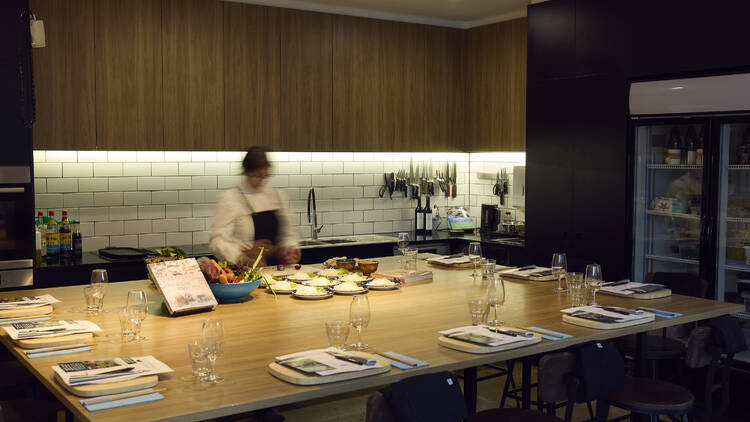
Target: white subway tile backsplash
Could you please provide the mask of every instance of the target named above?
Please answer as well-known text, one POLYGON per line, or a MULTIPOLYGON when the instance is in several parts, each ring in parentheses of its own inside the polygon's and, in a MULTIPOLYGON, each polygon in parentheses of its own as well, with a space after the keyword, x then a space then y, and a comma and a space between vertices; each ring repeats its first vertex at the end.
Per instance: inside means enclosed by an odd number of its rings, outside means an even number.
POLYGON ((110 247, 123 247, 138 248, 138 235, 120 235, 118 236, 110 236, 110 247))
POLYGON ((93 251, 97 251, 103 248, 109 247, 110 236, 105 236, 99 237, 98 235, 93 237, 87 237, 82 239, 82 247, 84 252, 93 251))
POLYGON ((192 176, 192 189, 197 189, 201 190, 210 189, 217 189, 217 176, 192 176))
POLYGON ((37 194, 42 193, 46 193, 47 191, 47 179, 34 178, 34 192, 37 194))
POLYGON ((92 163, 73 163, 63 162, 63 177, 67 178, 76 177, 93 177, 93 167, 92 163))
POLYGON ((355 223, 353 226, 353 234, 368 234, 373 233, 373 223, 355 223))
POLYGON ((41 162, 39 163, 34 163, 34 177, 62 177, 62 163, 58 162, 41 162))
POLYGON ((230 175, 230 162, 206 162, 204 170, 205 175, 210 176, 221 176, 230 175))
MULTIPOLYGON (((287 152, 277 152, 273 151, 267 153, 267 157, 271 162, 288 161, 289 159, 289 153, 287 152)), ((237 160, 241 160, 241 157, 240 159, 237 160)))
POLYGON ((200 231, 205 230, 205 220, 202 218, 183 218, 179 220, 179 228, 181 232, 190 231, 200 231))
POLYGON ((77 160, 79 163, 88 162, 107 162, 107 151, 77 151, 77 160))
POLYGON ((123 205, 146 205, 151 204, 151 192, 124 192, 123 197, 123 205))
POLYGON ((137 178, 135 177, 108 177, 109 183, 109 191, 120 191, 124 192, 129 191, 135 191, 138 189, 137 178))
POLYGON ((178 177, 164 177, 165 183, 164 188, 169 190, 173 190, 192 189, 192 181, 191 177, 187 176, 182 176, 178 177))
POLYGON ((189 245, 193 244, 193 237, 191 232, 174 232, 172 233, 166 233, 166 245, 189 245))
POLYGON ((268 183, 268 186, 276 188, 287 188, 288 186, 288 176, 286 175, 282 175, 276 174, 271 177, 268 183))
POLYGON ((109 222, 95 222, 95 236, 119 235, 123 234, 123 221, 111 221, 109 222))
POLYGON ((197 232, 192 232, 193 238, 193 244, 208 244, 209 242, 210 236, 208 231, 195 231, 197 232))
POLYGON ((138 219, 158 219, 165 218, 165 205, 152 205, 150 206, 138 206, 138 219))
POLYGON ((274 162, 272 166, 272 172, 279 174, 300 174, 300 162, 274 162))
POLYGON ((166 162, 157 162, 155 163, 151 163, 151 176, 178 176, 178 163, 166 162))
POLYGON ((207 217, 214 216, 215 212, 215 203, 209 203, 207 204, 194 204, 192 207, 192 213, 194 217, 207 217))
POLYGON ((311 175, 311 186, 316 187, 333 186, 333 175, 311 175))
POLYGON ((138 151, 136 156, 138 162, 156 162, 164 160, 164 152, 160 151, 138 151))
POLYGON ((322 172, 325 174, 339 174, 343 172, 343 162, 338 161, 340 162, 323 162, 322 165, 322 172))
POLYGON ((187 162, 191 161, 191 153, 186 151, 164 151, 164 161, 183 162, 187 162))
POLYGON ((387 221, 389 222, 375 222, 374 225, 374 233, 389 233, 393 232, 393 222, 387 221))
POLYGON ((353 199, 353 209, 356 210, 368 210, 373 209, 373 199, 353 199))
POLYGON ((94 208, 79 208, 79 218, 81 222, 86 222, 107 221, 109 218, 109 208, 103 207, 98 207, 94 208))
POLYGON ((343 174, 339 175, 333 175, 333 181, 332 185, 335 186, 350 186, 354 184, 353 179, 353 175, 349 174, 343 174))
POLYGON ((175 218, 166 218, 168 219, 154 220, 152 222, 152 232, 179 232, 179 220, 175 218))
MULTIPOLYGON (((373 175, 367 174, 356 174, 354 175, 353 176, 353 181, 349 184, 364 185, 372 185, 373 183, 373 175)), ((378 181, 380 180, 379 178, 378 181)))
POLYGON ((120 163, 125 162, 133 162, 137 161, 137 153, 134 151, 108 151, 107 156, 107 161, 112 162, 120 163))
POLYGON ((205 171, 203 162, 180 162, 178 168, 178 172, 180 176, 189 176, 204 175, 204 171, 205 171))
POLYGON ((177 203, 178 199, 178 191, 155 191, 151 193, 151 204, 172 204, 177 203))
POLYGON ((200 203, 204 202, 204 191, 200 190, 184 190, 178 192, 178 203, 187 203, 191 204, 200 203))
POLYGON ((94 236, 94 231, 95 223, 89 222, 81 222, 79 225, 79 233, 80 231, 82 237, 87 237, 94 236))
POLYGON ((347 223, 343 224, 336 224, 332 226, 334 236, 352 235, 353 233, 353 224, 350 224, 347 223))
POLYGON ((206 203, 208 203, 215 204, 217 201, 218 195, 223 191, 217 190, 206 190, 204 195, 205 197, 204 199, 206 203))
POLYGON ((123 205, 123 192, 97 192, 93 194, 94 202, 95 206, 119 206, 123 205))
POLYGON ((46 151, 33 151, 33 162, 36 163, 41 163, 46 161, 46 151))
POLYGON ((300 165, 301 174, 309 175, 320 174, 322 173, 322 163, 318 162, 301 162, 300 165))
POLYGON ((165 177, 138 177, 138 191, 144 191, 165 190, 165 177))
POLYGON ((133 163, 123 163, 123 176, 151 176, 151 163, 145 162, 137 162, 133 163))
POLYGON ((78 192, 98 192, 107 191, 109 188, 109 178, 82 178, 78 180, 78 192))
POLYGON ((125 234, 135 234, 152 233, 152 222, 149 220, 140 220, 138 221, 130 221, 124 225, 123 230, 125 234))
POLYGON ((36 208, 42 208, 46 209, 53 208, 58 208, 63 206, 63 194, 36 194, 35 197, 35 204, 36 208))
POLYGON ((109 162, 107 163, 93 163, 93 173, 94 177, 114 177, 123 176, 123 162, 109 162))
MULTIPOLYGON (((235 151, 218 151, 217 154, 217 161, 240 161, 244 158, 245 152, 235 151)), ((270 157, 269 155, 269 160, 274 161, 270 157)), ((276 154, 274 153, 268 153, 271 154, 276 154)))
POLYGON ((217 179, 218 186, 217 184, 218 189, 225 189, 230 188, 239 184, 242 180, 243 176, 218 176, 217 179))
POLYGON ((363 212, 361 211, 347 211, 349 212, 344 212, 342 213, 343 217, 343 222, 346 223, 358 223, 363 221, 363 212))
POLYGON ((196 162, 217 161, 217 153, 209 151, 195 151, 191 153, 191 161, 196 162))
POLYGON ((166 218, 191 217, 192 217, 192 205, 166 205, 166 218))
POLYGON ((138 237, 138 242, 139 248, 157 247, 162 247, 166 245, 165 233, 152 233, 150 234, 140 234, 138 237))
POLYGON ((74 178, 57 178, 53 179, 47 179, 47 191, 52 193, 61 192, 59 193, 68 192, 78 192, 79 189, 78 184, 78 179, 74 178))
POLYGON ((402 217, 402 210, 400 209, 387 209, 383 210, 383 220, 389 221, 400 220, 402 217))
POLYGON ((383 210, 365 210, 363 213, 363 220, 367 222, 374 221, 382 221, 384 218, 383 214, 384 214, 383 210))
POLYGON ((70 193, 63 196, 63 206, 67 208, 70 207, 88 207, 94 205, 93 193, 70 193))
MULTIPOLYGON (((110 207, 109 212, 109 220, 134 220, 138 219, 138 211, 137 206, 123 206, 121 207, 110 207)), ((129 222, 125 224, 131 224, 129 222)))
POLYGON ((288 152, 288 156, 287 160, 290 161, 306 162, 311 160, 311 153, 309 152, 288 152))
POLYGON ((77 151, 64 151, 52 150, 46 152, 46 160, 50 162, 77 162, 77 151))

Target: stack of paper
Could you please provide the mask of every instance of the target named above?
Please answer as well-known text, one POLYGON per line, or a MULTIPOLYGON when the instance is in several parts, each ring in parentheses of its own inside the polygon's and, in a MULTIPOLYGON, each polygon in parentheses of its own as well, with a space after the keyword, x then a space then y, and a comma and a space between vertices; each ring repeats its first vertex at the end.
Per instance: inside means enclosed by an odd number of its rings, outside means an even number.
POLYGON ((492 347, 508 345, 509 344, 535 340, 534 336, 528 337, 517 335, 513 336, 495 332, 484 326, 465 326, 439 332, 444 336, 453 339, 459 340, 478 345, 492 347))
MULTIPOLYGON (((383 367, 383 365, 376 363, 373 365, 362 365, 338 359, 326 352, 337 350, 329 347, 328 349, 317 349, 275 357, 275 362, 280 365, 293 369, 308 375, 327 376, 342 373, 361 371, 370 369, 383 367)), ((359 355, 355 352, 345 352, 357 356, 359 355)))
POLYGON ((2 327, 13 340, 22 340, 36 338, 42 338, 63 336, 72 334, 89 333, 100 331, 102 329, 92 322, 83 320, 79 321, 69 320, 44 320, 42 321, 18 322, 2 327))
POLYGON ((17 297, 9 298, 0 298, 0 310, 5 310, 26 309, 44 306, 60 302, 51 295, 47 294, 46 295, 17 297))
POLYGON ((443 256, 439 256, 428 258, 426 262, 437 264, 450 266, 451 265, 467 264, 471 263, 471 262, 467 255, 458 254, 458 255, 443 256))
POLYGON ((639 293, 649 293, 654 291, 663 290, 665 287, 662 285, 656 284, 652 284, 633 282, 629 282, 622 284, 616 283, 616 285, 605 286, 601 288, 601 291, 614 293, 616 294, 629 295, 639 293))
POLYGON ((129 380, 144 376, 161 374, 174 371, 172 369, 152 356, 132 358, 128 357, 116 358, 104 360, 64 362, 51 367, 60 381, 69 386, 89 384, 104 384, 129 380))
POLYGON ((617 323, 644 319, 652 317, 652 313, 639 310, 631 310, 623 308, 609 307, 598 305, 587 306, 564 309, 560 311, 570 316, 606 323, 617 323))

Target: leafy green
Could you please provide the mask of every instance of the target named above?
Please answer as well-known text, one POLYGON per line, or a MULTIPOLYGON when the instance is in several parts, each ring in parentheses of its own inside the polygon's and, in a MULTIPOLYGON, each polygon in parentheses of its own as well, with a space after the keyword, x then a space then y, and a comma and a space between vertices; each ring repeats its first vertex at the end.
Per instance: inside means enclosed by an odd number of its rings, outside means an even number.
POLYGON ((185 251, 178 247, 174 246, 169 246, 171 247, 167 247, 160 249, 155 249, 159 256, 166 257, 175 257, 175 256, 183 258, 187 258, 185 251))

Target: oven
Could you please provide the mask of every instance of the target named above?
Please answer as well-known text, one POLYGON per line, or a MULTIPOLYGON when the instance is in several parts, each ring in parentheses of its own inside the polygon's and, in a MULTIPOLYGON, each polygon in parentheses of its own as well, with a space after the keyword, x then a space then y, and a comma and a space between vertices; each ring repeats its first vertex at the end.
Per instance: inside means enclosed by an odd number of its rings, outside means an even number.
POLYGON ((29 286, 33 285, 33 261, 35 254, 35 229, 33 219, 34 214, 33 191, 31 183, 31 168, 27 166, 0 166, 0 289, 29 286))

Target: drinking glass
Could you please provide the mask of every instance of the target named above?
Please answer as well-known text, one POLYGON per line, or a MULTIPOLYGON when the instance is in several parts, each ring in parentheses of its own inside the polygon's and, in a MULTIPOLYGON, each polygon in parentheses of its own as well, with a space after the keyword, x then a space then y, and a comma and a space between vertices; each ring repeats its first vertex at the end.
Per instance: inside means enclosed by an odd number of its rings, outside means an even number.
MULTIPOLYGON (((409 244, 409 233, 405 232, 402 232, 398 233, 397 243, 398 249, 401 253, 402 257, 405 256, 405 251, 407 248, 409 244)), ((406 258, 402 258, 404 267, 406 264, 405 259, 406 258)))
POLYGON ((188 351, 192 366, 192 372, 193 376, 199 377, 204 377, 208 375, 209 367, 209 363, 205 356, 202 347, 201 342, 197 340, 188 343, 188 351))
POLYGON ((362 341, 362 330, 368 326, 371 318, 369 301, 367 297, 368 296, 361 295, 357 296, 354 296, 350 305, 349 322, 357 331, 358 335, 357 343, 350 345, 348 348, 359 351, 366 350, 370 347, 362 341))
POLYGON ((467 255, 469 259, 473 264, 474 268, 473 270, 472 277, 477 277, 477 263, 481 262, 482 256, 481 244, 478 242, 471 242, 467 249, 467 255))
POLYGON ((86 312, 91 313, 98 313, 103 311, 103 301, 106 291, 104 285, 98 284, 84 287, 84 294, 86 305, 86 312))
POLYGON ((216 359, 223 355, 225 342, 223 323, 220 319, 208 319, 203 322, 201 342, 202 353, 209 362, 209 371, 207 375, 200 380, 203 382, 214 384, 222 382, 224 378, 216 374, 215 369, 216 359))
POLYGON ((494 319, 486 322, 489 327, 499 327, 503 325, 503 321, 500 321, 497 316, 498 308, 504 304, 505 300, 505 292, 503 279, 497 275, 495 275, 489 280, 488 295, 487 300, 490 307, 492 307, 494 312, 494 319))
POLYGON ((138 321, 133 316, 129 308, 125 307, 120 310, 119 317, 120 324, 121 328, 121 339, 123 343, 133 341, 136 335, 136 327, 133 320, 138 321))
POLYGON ((418 249, 416 248, 407 248, 404 252, 404 269, 410 271, 416 271, 417 267, 417 263, 418 249))
POLYGON ((553 274, 557 275, 558 285, 554 290, 558 292, 565 292, 566 290, 562 285, 562 279, 567 271, 567 261, 565 253, 554 253, 552 258, 551 269, 553 274))
POLYGON ((489 312, 489 302, 487 298, 481 298, 477 299, 473 299, 468 301, 468 306, 472 321, 472 325, 479 325, 484 323, 486 319, 489 312))
POLYGON ((592 291, 592 301, 591 305, 597 305, 596 300, 596 294, 600 289, 602 285, 603 281, 602 269, 600 265, 595 263, 587 265, 585 272, 585 282, 589 287, 592 291))
POLYGON ((350 329, 350 325, 348 321, 325 321, 326 331, 329 346, 343 351, 346 347, 346 341, 348 337, 350 329))
POLYGON ((482 276, 484 279, 488 279, 493 277, 496 264, 496 260, 492 259, 486 259, 482 264, 482 276))
POLYGON ((108 283, 108 275, 106 269, 93 269, 91 275, 90 280, 90 284, 93 285, 100 284, 104 285, 104 284, 108 283))
POLYGON ((135 334, 134 340, 145 340, 145 337, 140 335, 140 330, 142 323, 145 319, 148 311, 147 298, 145 291, 141 290, 130 290, 128 294, 126 307, 132 315, 132 319, 137 320, 136 328, 137 330, 135 334))
POLYGON ((587 298, 588 297, 586 284, 583 281, 583 274, 574 272, 566 272, 566 278, 570 302, 570 307, 575 307, 586 306, 587 298))

